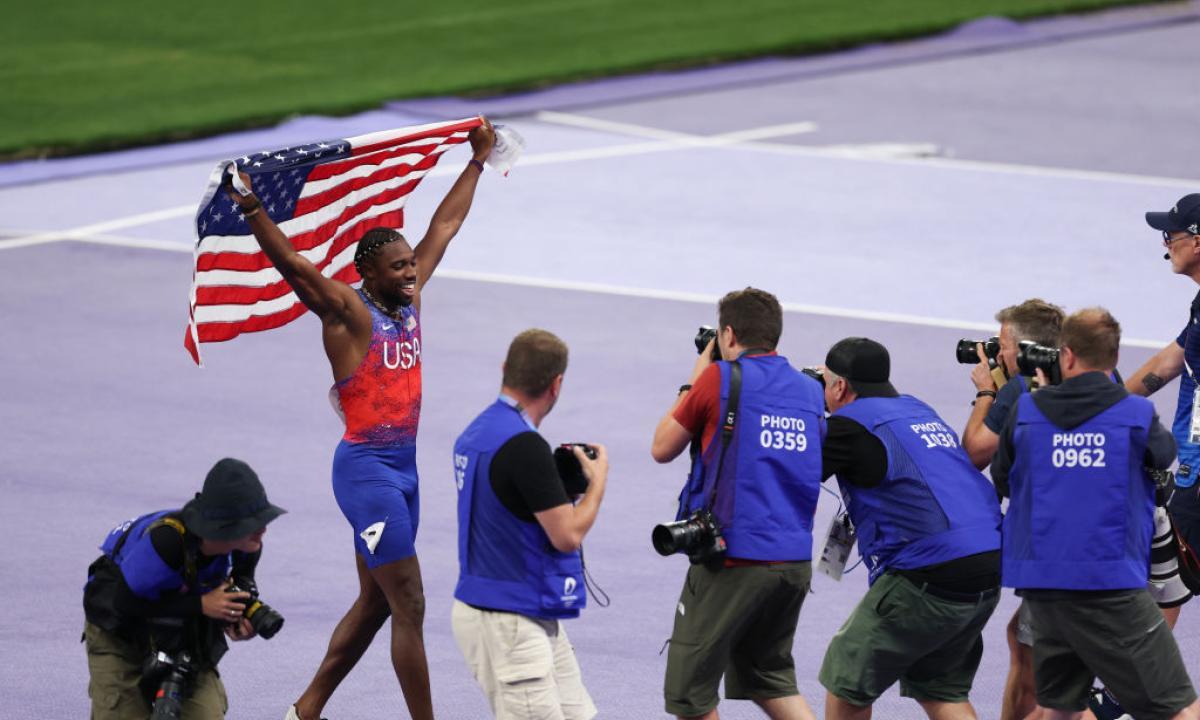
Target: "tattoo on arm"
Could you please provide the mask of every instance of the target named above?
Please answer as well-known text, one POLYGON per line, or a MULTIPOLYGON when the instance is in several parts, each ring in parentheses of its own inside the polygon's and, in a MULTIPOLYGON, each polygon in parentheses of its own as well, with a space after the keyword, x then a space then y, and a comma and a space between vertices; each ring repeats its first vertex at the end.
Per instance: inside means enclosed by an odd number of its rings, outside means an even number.
POLYGON ((1162 378, 1152 373, 1147 373, 1142 380, 1144 386, 1148 392, 1152 394, 1162 388, 1167 383, 1162 378))

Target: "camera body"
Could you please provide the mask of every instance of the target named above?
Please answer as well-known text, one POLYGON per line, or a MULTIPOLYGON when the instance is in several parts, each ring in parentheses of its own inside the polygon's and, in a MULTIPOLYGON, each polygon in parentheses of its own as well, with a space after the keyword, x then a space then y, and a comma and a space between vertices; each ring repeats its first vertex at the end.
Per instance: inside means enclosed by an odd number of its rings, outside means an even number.
POLYGON ((582 448, 586 456, 590 459, 596 459, 597 454, 594 448, 584 443, 564 443, 555 449, 553 454, 557 470, 568 496, 572 497, 585 494, 590 482, 583 473, 581 464, 574 454, 573 448, 577 446, 582 448))
POLYGON ((152 706, 151 720, 178 720, 182 714, 182 704, 191 694, 191 685, 194 669, 190 655, 186 652, 179 652, 174 655, 159 651, 148 658, 144 664, 142 678, 140 682, 144 690, 150 690, 152 706))
POLYGON ((805 367, 801 369, 801 373, 819 382, 823 389, 826 385, 825 378, 823 369, 819 367, 805 367))
MULTIPOLYGON (((714 340, 718 335, 718 331, 714 328, 710 326, 700 326, 694 340, 698 355, 702 354, 710 342, 714 340)), ((714 344, 711 359, 715 362, 721 360, 719 345, 714 344)))
POLYGON ((656 525, 652 531, 652 542, 659 555, 667 556, 678 553, 686 554, 692 564, 701 564, 724 555, 728 548, 719 525, 710 510, 699 510, 686 519, 670 523, 656 525))
POLYGON ((1000 347, 999 336, 994 336, 985 340, 977 340, 963 339, 959 340, 956 346, 956 358, 959 363, 972 365, 980 363, 976 348, 977 344, 982 344, 984 355, 990 360, 998 362, 1000 347))
POLYGON ((254 583, 243 579, 236 581, 225 590, 230 593, 247 592, 252 596, 247 600, 243 602, 243 617, 249 621, 256 634, 265 639, 271 639, 282 627, 285 620, 281 614, 270 606, 259 600, 257 588, 254 583))
POLYGON ((1018 343, 1017 365, 1020 373, 1031 377, 1035 375, 1037 369, 1041 369, 1049 379, 1051 384, 1058 384, 1062 380, 1059 362, 1060 349, 1040 345, 1033 341, 1026 340, 1018 343))

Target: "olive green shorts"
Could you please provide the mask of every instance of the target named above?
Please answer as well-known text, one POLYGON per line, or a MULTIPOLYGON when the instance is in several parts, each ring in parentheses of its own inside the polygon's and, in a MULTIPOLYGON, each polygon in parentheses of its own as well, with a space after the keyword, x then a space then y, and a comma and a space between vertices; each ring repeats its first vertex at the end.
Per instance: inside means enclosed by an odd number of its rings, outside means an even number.
POLYGON ((725 677, 725 694, 727 699, 770 699, 798 694, 792 652, 793 638, 799 613, 811 580, 810 561, 731 567, 691 566, 676 609, 674 627, 669 647, 664 690, 666 712, 682 716, 703 715, 717 706, 720 678, 725 677))
MULTIPOLYGON (((151 715, 151 708, 139 687, 143 664, 150 652, 149 645, 132 642, 89 623, 85 623, 84 635, 90 679, 88 687, 92 720, 145 720, 151 715)), ((224 686, 214 669, 198 671, 193 678, 191 696, 182 704, 183 720, 219 720, 225 716, 228 706, 224 686)))
POLYGON ((1148 590, 1142 589, 1133 592, 1095 597, 1082 594, 1050 600, 1026 596, 1034 619, 1033 658, 1037 698, 1040 705, 1057 710, 1078 711, 1086 707, 1088 693, 1097 675, 1128 713, 1139 720, 1153 720, 1172 717, 1196 700, 1197 696, 1173 635, 1148 590))
POLYGON ((872 586, 830 642, 818 678, 830 693, 854 705, 869 706, 893 684, 899 680, 902 694, 916 699, 946 702, 963 702, 967 700, 983 651, 982 631, 1000 599, 998 589, 978 595, 974 601, 949 600, 932 595, 928 590, 899 575, 883 574, 872 586))

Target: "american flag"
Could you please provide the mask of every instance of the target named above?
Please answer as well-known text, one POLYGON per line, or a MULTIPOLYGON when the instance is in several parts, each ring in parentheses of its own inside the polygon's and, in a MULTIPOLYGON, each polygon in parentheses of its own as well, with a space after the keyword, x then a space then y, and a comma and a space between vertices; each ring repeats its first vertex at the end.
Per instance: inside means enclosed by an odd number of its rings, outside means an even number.
POLYGON ((259 247, 242 214, 222 186, 232 167, 247 174, 264 211, 281 229, 298 251, 315 264, 326 276, 350 283, 360 279, 353 265, 354 247, 363 234, 376 227, 402 228, 404 202, 445 151, 466 141, 469 131, 483 122, 477 118, 405 128, 251 154, 219 163, 213 171, 196 216, 195 262, 190 301, 190 318, 183 345, 200 366, 199 343, 229 340, 244 332, 255 332, 280 327, 306 312, 302 304, 259 247))

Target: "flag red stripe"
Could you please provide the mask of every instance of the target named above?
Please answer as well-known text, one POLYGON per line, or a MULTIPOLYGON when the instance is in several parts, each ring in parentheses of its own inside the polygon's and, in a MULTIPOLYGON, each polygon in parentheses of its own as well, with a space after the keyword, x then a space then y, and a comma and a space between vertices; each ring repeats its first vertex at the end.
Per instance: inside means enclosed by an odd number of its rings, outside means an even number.
MULTIPOLYGON (((404 163, 379 169, 368 175, 349 179, 322 192, 301 198, 297 201, 294 216, 298 217, 318 210, 342 199, 352 192, 365 188, 373 184, 405 176, 414 171, 426 171, 436 165, 440 155, 427 155, 414 164, 404 163)), ((419 178, 408 182, 414 187, 419 178)))
POLYGON ((477 117, 451 125, 444 125, 400 137, 395 137, 366 145, 352 147, 352 154, 356 156, 393 146, 401 143, 405 143, 432 137, 443 138, 457 132, 468 131, 483 124, 482 121, 477 117))
MULTIPOLYGON (((344 160, 331 161, 312 168, 307 178, 308 181, 326 180, 354 169, 363 165, 377 164, 396 157, 416 153, 423 155, 429 155, 441 143, 432 143, 423 145, 398 148, 373 154, 352 157, 344 160)), ((465 139, 455 138, 446 138, 444 142, 450 144, 462 143, 465 139)))
MULTIPOLYGON (((297 318, 308 310, 298 299, 291 307, 268 315, 256 316, 238 322, 213 322, 197 324, 197 332, 201 343, 227 341, 245 332, 257 332, 277 328, 297 318)), ((345 270, 353 271, 352 265, 333 275, 335 279, 347 282, 351 281, 350 273, 345 270)), ((190 342, 185 338, 185 347, 190 342)))
MULTIPOLYGON (((309 250, 319 246, 331 239, 343 224, 377 205, 386 204, 411 192, 421 180, 417 179, 343 209, 340 214, 310 231, 291 236, 289 240, 297 251, 309 250)), ((196 271, 223 270, 253 271, 271 267, 271 261, 261 252, 250 253, 230 252, 201 252, 197 259, 196 271)), ((401 227, 403 223, 403 210, 393 210, 379 216, 390 220, 377 222, 376 226, 386 224, 391 227, 401 227)), ((361 222, 376 222, 372 218, 361 222)))
MULTIPOLYGON (((272 300, 283 296, 292 291, 286 280, 281 280, 261 286, 201 286, 196 288, 196 302, 198 306, 229 305, 247 305, 262 301, 272 300)), ((338 238, 325 258, 315 264, 318 269, 322 271, 332 263, 334 259, 342 250, 358 241, 358 237, 351 237, 347 234, 338 238)), ((360 278, 355 270, 349 282, 355 282, 360 278)), ((347 267, 354 271, 354 266, 351 262, 347 267)))

